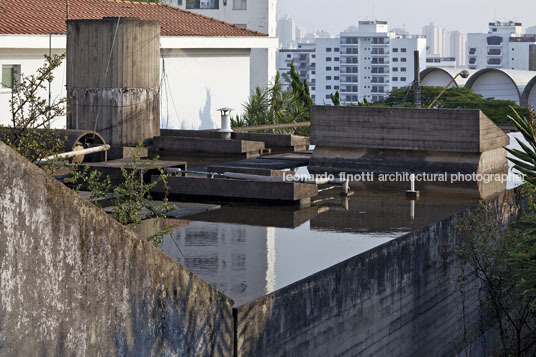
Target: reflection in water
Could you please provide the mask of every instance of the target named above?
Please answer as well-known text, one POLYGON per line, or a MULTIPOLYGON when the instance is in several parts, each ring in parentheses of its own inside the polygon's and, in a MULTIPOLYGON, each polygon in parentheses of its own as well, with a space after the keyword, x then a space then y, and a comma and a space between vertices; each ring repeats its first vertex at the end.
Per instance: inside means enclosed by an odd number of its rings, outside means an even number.
MULTIPOLYGON (((382 184, 377 183, 352 183, 352 189, 357 195, 349 199, 340 197, 337 190, 324 192, 313 207, 302 209, 287 207, 241 205, 198 214, 190 217, 191 221, 182 221, 165 240, 162 247, 165 252, 235 300, 238 306, 281 288, 411 231, 435 222, 464 209, 480 199, 488 197, 505 189, 506 183, 456 185, 418 184, 417 189, 421 191, 421 197, 418 201, 406 200, 405 193, 408 183, 382 184)), ((298 168, 298 174, 307 174, 306 168, 298 168)), ((516 183, 508 182, 508 188, 513 187, 516 183)))
POLYGON ((208 223, 192 221, 187 224, 175 228, 170 236, 166 237, 161 247, 169 255, 180 262, 233 299, 237 305, 244 304, 297 281, 401 235, 399 231, 379 234, 344 234, 311 230, 309 221, 296 229, 264 227, 222 223, 208 223))

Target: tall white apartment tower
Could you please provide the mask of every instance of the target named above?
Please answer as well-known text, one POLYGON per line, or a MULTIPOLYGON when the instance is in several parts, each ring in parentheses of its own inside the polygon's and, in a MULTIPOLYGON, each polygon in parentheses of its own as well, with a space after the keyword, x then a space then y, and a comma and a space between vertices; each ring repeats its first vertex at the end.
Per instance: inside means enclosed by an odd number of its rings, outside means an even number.
POLYGON ((280 48, 287 49, 291 48, 295 44, 296 40, 296 27, 293 19, 286 15, 281 17, 277 21, 277 29, 276 33, 279 40, 280 48))
POLYGON ((431 56, 435 56, 444 57, 449 53, 444 53, 445 48, 444 43, 445 38, 444 33, 445 31, 438 25, 434 23, 430 23, 429 25, 424 26, 422 30, 422 34, 426 37, 427 41, 427 55, 431 56))
POLYGON ((387 21, 360 21, 357 27, 353 26, 341 33, 339 38, 317 38, 312 46, 301 44, 297 50, 280 50, 279 69, 283 76, 288 73, 288 63, 294 59, 295 65, 299 62, 300 76, 308 80, 315 104, 320 105, 331 105, 331 95, 339 90, 341 102, 347 104, 356 104, 365 100, 372 102, 384 100, 392 89, 405 88, 412 84, 414 80, 414 51, 420 51, 420 70, 426 69, 426 40, 424 36, 399 34, 389 31, 387 21))
POLYGON ((467 36, 464 32, 458 31, 451 31, 450 34, 450 57, 454 57, 456 62, 456 66, 461 67, 466 66, 467 46, 467 36))
POLYGON ((472 33, 468 34, 468 65, 470 69, 495 68, 499 68, 521 70, 536 70, 536 35, 522 35, 522 24, 518 22, 497 22, 489 23, 489 30, 487 34, 481 33, 472 33))
MULTIPOLYGON (((161 0, 165 3, 234 24, 263 33, 275 38, 277 25, 276 8, 277 0, 161 0)), ((278 46, 267 48, 256 48, 251 50, 250 85, 252 91, 258 86, 264 87, 273 79, 276 73, 276 56, 278 46)))
POLYGON ((362 102, 366 99, 370 102, 383 100, 393 88, 405 87, 413 82, 414 50, 420 51, 421 70, 425 68, 426 62, 426 39, 421 36, 397 35, 393 32, 389 32, 388 25, 386 21, 360 21, 357 28, 353 27, 342 33, 338 39, 317 39, 316 54, 316 80, 315 103, 319 105, 331 103, 329 95, 339 90, 341 101, 348 104, 362 102))

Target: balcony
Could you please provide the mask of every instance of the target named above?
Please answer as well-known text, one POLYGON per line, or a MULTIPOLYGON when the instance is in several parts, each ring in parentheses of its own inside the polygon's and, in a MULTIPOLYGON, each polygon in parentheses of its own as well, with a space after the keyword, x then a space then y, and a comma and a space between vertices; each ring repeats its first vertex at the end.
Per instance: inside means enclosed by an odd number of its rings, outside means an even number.
POLYGON ((371 63, 372 66, 387 66, 389 65, 389 61, 388 60, 381 62, 383 61, 377 61, 377 59, 373 59, 371 63))
POLYGON ((381 78, 372 78, 371 83, 378 84, 389 84, 390 82, 390 80, 388 79, 384 79, 383 77, 381 78))
POLYGON ((386 39, 382 41, 380 40, 375 40, 371 41, 371 46, 376 46, 374 47, 383 46, 388 46, 390 43, 388 39, 386 39))
POLYGON ((488 49, 487 55, 490 56, 502 56, 502 53, 501 49, 488 49))
POLYGON ((371 54, 371 55, 376 56, 389 56, 389 51, 381 48, 373 48, 371 54))
POLYGON ((376 75, 380 75, 389 74, 389 69, 381 67, 376 67, 371 69, 371 73, 375 74, 376 75))

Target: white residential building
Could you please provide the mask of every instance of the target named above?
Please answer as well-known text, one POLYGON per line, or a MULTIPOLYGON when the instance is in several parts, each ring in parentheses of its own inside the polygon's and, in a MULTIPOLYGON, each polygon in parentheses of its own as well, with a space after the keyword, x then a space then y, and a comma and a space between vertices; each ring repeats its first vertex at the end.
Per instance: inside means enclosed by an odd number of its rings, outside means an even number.
MULTIPOLYGON (((247 100, 251 90, 250 74, 253 60, 250 56, 254 49, 270 49, 277 50, 278 42, 275 37, 270 37, 236 26, 220 22, 168 6, 138 2, 87 0, 69 0, 69 19, 112 17, 121 12, 124 17, 136 17, 147 20, 157 20, 161 22, 161 61, 160 66, 162 82, 160 91, 161 105, 161 127, 193 129, 207 129, 220 127, 220 115, 217 109, 224 107, 235 108, 238 115, 241 111, 243 103, 247 100)), ((34 3, 30 0, 4 3, 0 16, 0 64, 5 85, 0 90, 0 125, 8 125, 10 115, 9 102, 11 91, 8 79, 13 69, 25 75, 32 75, 44 62, 44 55, 50 51, 55 54, 66 53, 66 36, 62 34, 49 36, 50 33, 65 33, 65 2, 61 0, 34 3), (33 20, 46 12, 47 16, 37 23, 33 20)), ((66 83, 65 63, 55 71, 50 93, 52 99, 66 96, 65 83, 66 83)), ((53 125, 59 128, 66 127, 65 118, 60 118, 53 125)), ((48 89, 39 94, 48 98, 48 89)))
POLYGON ((455 66, 462 67, 466 66, 467 50, 467 37, 466 33, 459 31, 450 31, 450 52, 448 56, 455 59, 455 66))
MULTIPOLYGON (((271 37, 276 37, 277 21, 276 10, 277 0, 163 0, 164 3, 195 12, 207 16, 269 35, 271 37)), ((264 87, 272 80, 276 72, 276 57, 277 49, 252 49, 251 56, 251 63, 252 63, 250 76, 251 84, 251 88, 258 86, 264 87)))
POLYGON ((536 35, 522 35, 522 24, 517 22, 497 22, 489 23, 489 29, 488 33, 472 33, 468 34, 467 44, 468 48, 468 65, 470 69, 497 68, 520 70, 536 70, 536 35))
POLYGON ((422 34, 426 37, 427 41, 427 54, 430 56, 437 56, 442 57, 446 56, 444 43, 445 41, 445 30, 438 25, 434 23, 430 23, 429 25, 424 26, 422 30, 422 34))
POLYGON ((282 81, 284 90, 288 90, 290 87, 290 78, 289 74, 290 68, 290 63, 293 62, 296 69, 300 75, 300 79, 305 79, 309 85, 312 98, 314 100, 316 96, 316 61, 315 44, 299 44, 298 48, 290 49, 280 49, 278 53, 277 65, 278 71, 282 76, 282 81))
POLYGON ((293 19, 286 15, 281 17, 277 21, 277 37, 279 38, 280 48, 286 49, 291 48, 295 45, 296 41, 296 27, 293 19))
MULTIPOLYGON (((309 52, 308 56, 316 61, 307 74, 307 78, 314 78, 314 82, 309 81, 310 87, 314 89, 314 101, 316 105, 332 104, 330 95, 339 90, 341 101, 348 104, 358 102, 383 100, 393 88, 407 87, 414 81, 414 51, 418 50, 420 54, 420 70, 424 69, 426 65, 426 39, 422 36, 401 36, 389 31, 387 22, 381 21, 360 21, 358 27, 351 27, 337 38, 317 38, 314 47, 314 53, 309 52)), ((279 64, 280 71, 285 70, 285 64, 279 64)))

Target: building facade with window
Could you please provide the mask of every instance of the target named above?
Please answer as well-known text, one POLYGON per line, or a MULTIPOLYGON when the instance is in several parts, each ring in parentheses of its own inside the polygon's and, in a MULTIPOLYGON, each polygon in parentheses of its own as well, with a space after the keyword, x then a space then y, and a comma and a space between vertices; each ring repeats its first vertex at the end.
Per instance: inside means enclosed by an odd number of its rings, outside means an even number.
MULTIPOLYGON (((161 25, 160 56, 161 81, 160 86, 161 110, 161 127, 195 129, 211 129, 220 127, 220 114, 216 109, 224 107, 235 108, 234 114, 240 113, 251 92, 250 76, 252 64, 251 53, 256 48, 277 48, 278 40, 260 33, 170 6, 152 3, 91 0, 69 0, 69 19, 114 17, 120 14, 124 17, 134 17, 146 20, 159 20, 161 25)), ((30 75, 43 65, 45 53, 61 54, 66 52, 65 2, 61 0, 21 0, 4 4, 0 13, 0 65, 2 69, 2 87, 0 91, 0 125, 10 124, 10 112, 9 103, 13 81, 21 74, 30 75), (40 22, 35 22, 34 18, 41 18, 40 22), (61 34, 48 35, 52 32, 61 34)), ((49 92, 52 99, 66 96, 65 62, 56 70, 49 91, 47 83, 40 95, 47 99, 49 92)), ((65 118, 59 118, 53 125, 59 128, 65 127, 65 118)))
MULTIPOLYGON (((349 104, 366 101, 373 102, 383 100, 393 88, 399 88, 406 87, 412 83, 414 78, 414 51, 418 50, 420 54, 420 67, 422 71, 426 66, 426 40, 423 36, 399 35, 389 31, 387 21, 360 21, 358 26, 341 33, 339 38, 318 38, 314 44, 314 55, 311 51, 310 56, 314 56, 314 64, 305 78, 314 78, 314 82, 307 81, 314 92, 314 102, 318 105, 331 104, 331 95, 339 90, 341 102, 349 104)), ((285 71, 287 64, 280 62, 287 58, 279 56, 279 71, 285 71)))
MULTIPOLYGON (((266 34, 272 37, 276 38, 277 20, 277 0, 163 0, 162 2, 174 6, 185 9, 210 17, 266 34)), ((276 72, 276 60, 277 48, 266 48, 264 49, 253 49, 251 53, 251 64, 252 62, 250 77, 252 90, 257 86, 264 87, 273 80, 276 72)))
POLYGON ((488 33, 469 33, 467 41, 468 53, 467 64, 470 69, 499 68, 514 70, 525 70, 536 71, 536 35, 527 34, 523 34, 521 23, 511 21, 507 22, 500 22, 498 21, 489 23, 489 29, 488 33))
POLYGON ((277 69, 281 76, 281 81, 283 90, 288 90, 290 87, 290 65, 293 61, 296 70, 298 71, 300 78, 306 80, 309 86, 312 99, 315 100, 316 96, 316 53, 315 44, 300 44, 296 49, 279 49, 278 54, 277 63, 278 67, 277 69))

